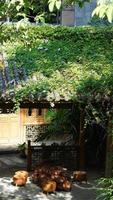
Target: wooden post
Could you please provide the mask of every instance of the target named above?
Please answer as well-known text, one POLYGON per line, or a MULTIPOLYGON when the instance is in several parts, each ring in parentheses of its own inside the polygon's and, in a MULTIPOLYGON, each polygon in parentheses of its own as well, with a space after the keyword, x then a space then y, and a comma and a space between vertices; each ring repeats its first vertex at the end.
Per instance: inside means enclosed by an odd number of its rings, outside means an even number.
POLYGON ((27 160, 27 171, 31 171, 32 167, 32 153, 31 146, 31 142, 32 141, 28 140, 28 147, 27 160))
POLYGON ((110 115, 108 120, 108 124, 107 137, 106 153, 106 162, 105 171, 105 175, 107 178, 112 177, 113 173, 113 129, 112 131, 113 127, 113 123, 112 119, 113 121, 113 116, 111 115, 110 115))
POLYGON ((80 154, 79 167, 81 170, 84 169, 85 165, 85 145, 84 130, 84 121, 85 113, 85 109, 81 108, 80 111, 80 131, 79 140, 80 150, 80 154))

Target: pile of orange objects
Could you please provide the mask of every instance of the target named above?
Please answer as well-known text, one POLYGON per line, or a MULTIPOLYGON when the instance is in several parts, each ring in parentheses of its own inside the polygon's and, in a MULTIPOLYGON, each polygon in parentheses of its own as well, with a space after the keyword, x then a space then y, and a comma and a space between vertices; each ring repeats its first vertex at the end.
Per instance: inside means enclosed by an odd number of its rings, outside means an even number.
POLYGON ((67 169, 59 166, 54 166, 44 165, 44 163, 41 167, 41 165, 37 167, 34 171, 32 175, 32 181, 38 185, 40 187, 41 187, 43 192, 46 193, 51 193, 57 191, 71 191, 72 187, 72 183, 70 175, 67 169))
MULTIPOLYGON (((43 162, 43 164, 38 166, 31 175, 31 179, 33 183, 37 184, 42 190, 45 193, 53 193, 56 191, 65 191, 67 192, 71 191, 72 187, 72 183, 75 181, 82 182, 84 181, 87 182, 87 175, 86 171, 77 171, 71 172, 66 169, 68 168, 64 168, 60 166, 51 166, 48 164, 44 164, 43 162)), ((28 172, 26 171, 17 171, 13 177, 13 185, 20 186, 25 186, 27 182, 28 176, 28 172)))

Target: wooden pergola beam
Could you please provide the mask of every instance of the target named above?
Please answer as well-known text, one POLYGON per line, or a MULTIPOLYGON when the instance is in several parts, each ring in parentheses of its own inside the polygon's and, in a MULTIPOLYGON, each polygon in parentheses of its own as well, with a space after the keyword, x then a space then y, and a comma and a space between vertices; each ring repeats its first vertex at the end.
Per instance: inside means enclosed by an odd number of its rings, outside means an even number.
POLYGON ((20 108, 30 108, 28 107, 37 108, 62 108, 67 109, 68 108, 72 108, 73 104, 73 102, 67 102, 63 101, 59 102, 54 102, 54 107, 51 106, 50 102, 44 101, 38 101, 33 103, 31 102, 23 102, 20 104, 20 108))
MULTIPOLYGON (((25 101, 24 103, 24 101, 20 103, 20 108, 30 108, 28 107, 37 108, 52 108, 51 104, 49 103, 51 102, 43 101, 39 101, 35 102, 37 101, 33 102, 25 101)), ((62 101, 58 102, 54 102, 54 106, 53 108, 64 108, 64 109, 67 108, 72 108, 73 104, 73 102, 71 101, 68 102, 62 101)), ((13 108, 15 106, 14 102, 10 100, 6 102, 2 100, 1 102, 0 100, 0 108, 8 108, 6 109, 10 108, 13 108)))

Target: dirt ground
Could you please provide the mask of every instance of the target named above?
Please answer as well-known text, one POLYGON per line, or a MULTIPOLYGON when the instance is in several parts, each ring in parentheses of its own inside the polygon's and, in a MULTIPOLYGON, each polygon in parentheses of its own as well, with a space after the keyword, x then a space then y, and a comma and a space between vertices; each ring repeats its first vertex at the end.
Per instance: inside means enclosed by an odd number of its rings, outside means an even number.
POLYGON ((32 183, 31 182, 29 177, 27 184, 23 187, 18 187, 14 186, 11 184, 12 180, 12 176, 13 176, 15 171, 20 170, 25 170, 26 168, 26 160, 19 157, 18 154, 3 154, 5 155, 0 155, 0 200, 12 200, 10 199, 17 200, 64 200, 95 200, 96 198, 96 179, 100 176, 98 172, 94 170, 88 171, 88 183, 76 184, 78 183, 73 183, 73 187, 71 192, 56 192, 55 194, 51 194, 47 195, 43 194, 40 188, 36 185, 32 183))

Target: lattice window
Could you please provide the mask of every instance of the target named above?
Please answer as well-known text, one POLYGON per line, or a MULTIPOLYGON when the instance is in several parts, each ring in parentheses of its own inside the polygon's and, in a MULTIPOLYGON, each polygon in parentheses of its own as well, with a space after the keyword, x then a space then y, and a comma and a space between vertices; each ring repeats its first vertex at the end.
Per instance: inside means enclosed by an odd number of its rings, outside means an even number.
POLYGON ((42 124, 44 125, 26 125, 26 138, 27 140, 31 140, 32 144, 36 145, 35 144, 35 141, 37 138, 39 134, 43 134, 46 130, 48 126, 47 124, 42 124))

